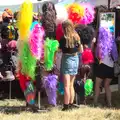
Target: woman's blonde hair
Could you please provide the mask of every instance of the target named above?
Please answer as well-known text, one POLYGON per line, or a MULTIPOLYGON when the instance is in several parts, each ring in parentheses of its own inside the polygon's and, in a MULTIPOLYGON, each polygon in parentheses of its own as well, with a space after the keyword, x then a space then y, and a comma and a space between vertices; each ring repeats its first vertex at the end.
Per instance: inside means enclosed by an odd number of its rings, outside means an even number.
POLYGON ((74 26, 72 22, 73 21, 67 20, 62 23, 62 27, 64 32, 64 36, 66 40, 66 47, 69 48, 67 47, 71 48, 74 48, 75 44, 75 41, 79 41, 80 39, 78 35, 75 31, 74 26))

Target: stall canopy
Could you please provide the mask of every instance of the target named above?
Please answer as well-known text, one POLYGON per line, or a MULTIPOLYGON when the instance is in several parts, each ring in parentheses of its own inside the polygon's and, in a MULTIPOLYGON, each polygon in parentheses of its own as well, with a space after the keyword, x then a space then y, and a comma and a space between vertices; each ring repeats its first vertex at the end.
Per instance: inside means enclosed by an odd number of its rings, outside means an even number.
MULTIPOLYGON (((38 10, 38 6, 40 6, 44 3, 43 2, 47 1, 51 1, 56 4, 59 4, 57 3, 62 4, 67 4, 75 2, 77 2, 82 3, 80 2, 84 3, 82 2, 87 2, 95 6, 102 5, 106 5, 107 7, 108 3, 108 0, 40 0, 42 1, 35 0, 31 0, 33 4, 34 8, 34 11, 37 12, 38 10)), ((20 6, 24 1, 25 0, 2 0, 2 2, 0 2, 0 11, 4 11, 5 8, 9 8, 14 11, 18 10, 20 6)))
MULTIPOLYGON (((9 8, 13 11, 17 11, 18 10, 20 6, 25 0, 2 0, 2 2, 0 2, 0 11, 4 11, 5 8, 9 8)), ((36 0, 31 0, 31 2, 32 2, 34 7, 34 11, 37 12, 37 8, 38 4, 43 2, 46 1, 50 1, 48 0, 44 0, 40 1, 36 0)))

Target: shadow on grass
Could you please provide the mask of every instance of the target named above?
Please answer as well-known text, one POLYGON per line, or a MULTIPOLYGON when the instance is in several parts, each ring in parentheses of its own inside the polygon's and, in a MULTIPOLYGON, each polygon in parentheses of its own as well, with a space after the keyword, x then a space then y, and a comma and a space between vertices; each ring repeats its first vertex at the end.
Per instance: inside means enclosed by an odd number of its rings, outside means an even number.
POLYGON ((6 114, 20 114, 21 112, 25 112, 26 111, 26 107, 24 106, 0 106, 0 112, 6 114))

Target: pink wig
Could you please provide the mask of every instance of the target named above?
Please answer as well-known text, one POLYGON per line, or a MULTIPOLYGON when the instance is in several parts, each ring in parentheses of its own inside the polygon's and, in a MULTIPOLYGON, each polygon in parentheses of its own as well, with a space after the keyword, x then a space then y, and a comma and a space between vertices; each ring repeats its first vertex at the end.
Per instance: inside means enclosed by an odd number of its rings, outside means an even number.
POLYGON ((83 4, 85 11, 84 17, 82 17, 81 22, 81 24, 89 24, 93 22, 95 13, 94 8, 94 7, 89 4, 83 4))

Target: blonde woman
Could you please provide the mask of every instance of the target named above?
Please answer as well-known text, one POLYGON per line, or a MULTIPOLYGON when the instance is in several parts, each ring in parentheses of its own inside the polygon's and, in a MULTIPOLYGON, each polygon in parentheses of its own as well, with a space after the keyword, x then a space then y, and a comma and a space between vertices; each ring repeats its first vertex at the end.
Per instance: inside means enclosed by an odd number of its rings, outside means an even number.
POLYGON ((64 91, 64 106, 62 110, 64 111, 67 110, 71 109, 74 105, 73 104, 75 94, 74 93, 74 88, 73 86, 76 75, 78 71, 79 61, 78 53, 80 50, 80 46, 81 46, 80 42, 80 38, 78 34, 75 32, 73 23, 71 21, 67 20, 68 21, 64 21, 62 24, 63 31, 64 35, 61 39, 60 42, 60 49, 62 52, 63 53, 61 63, 61 74, 63 75, 64 89, 65 93, 64 91))

